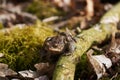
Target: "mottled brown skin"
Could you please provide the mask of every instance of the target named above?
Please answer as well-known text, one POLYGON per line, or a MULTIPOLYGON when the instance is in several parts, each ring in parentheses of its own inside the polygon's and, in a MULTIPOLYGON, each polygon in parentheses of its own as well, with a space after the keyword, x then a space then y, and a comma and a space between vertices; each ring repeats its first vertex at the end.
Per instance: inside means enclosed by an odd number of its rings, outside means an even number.
POLYGON ((44 46, 44 48, 47 52, 53 54, 51 55, 66 53, 64 54, 72 53, 74 51, 75 47, 74 45, 75 41, 75 40, 70 34, 62 32, 63 33, 61 33, 56 36, 47 38, 45 41, 44 46))
POLYGON ((44 49, 50 53, 56 54, 60 54, 63 50, 64 52, 65 42, 65 37, 60 35, 53 37, 48 37, 45 41, 44 45, 44 49))

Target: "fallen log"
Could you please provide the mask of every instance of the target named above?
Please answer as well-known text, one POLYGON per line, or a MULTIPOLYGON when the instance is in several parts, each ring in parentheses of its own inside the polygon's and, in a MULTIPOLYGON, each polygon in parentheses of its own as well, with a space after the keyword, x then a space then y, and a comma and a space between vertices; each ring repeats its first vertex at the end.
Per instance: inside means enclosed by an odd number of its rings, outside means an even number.
POLYGON ((102 42, 106 39, 111 37, 110 36, 112 32, 113 28, 115 31, 118 22, 120 19, 120 13, 119 6, 120 8, 120 3, 118 3, 118 4, 105 14, 100 21, 100 25, 99 23, 96 27, 96 25, 93 27, 80 33, 80 35, 77 35, 76 38, 79 36, 81 37, 77 39, 77 43, 75 44, 76 48, 74 52, 73 53, 73 54, 65 56, 66 55, 63 55, 60 57, 58 62, 57 62, 55 70, 53 76, 53 80, 74 80, 74 76, 76 64, 80 61, 78 60, 92 45, 97 43, 97 44, 102 42))

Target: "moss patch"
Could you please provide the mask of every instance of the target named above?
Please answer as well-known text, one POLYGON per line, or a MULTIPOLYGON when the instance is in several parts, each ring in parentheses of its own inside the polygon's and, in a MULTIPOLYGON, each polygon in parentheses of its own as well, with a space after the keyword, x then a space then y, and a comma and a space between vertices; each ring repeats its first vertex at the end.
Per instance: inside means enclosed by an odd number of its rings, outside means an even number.
POLYGON ((33 26, 27 27, 21 28, 23 29, 17 28, 13 28, 13 29, 8 32, 10 33, 2 32, 1 30, 0 35, 0 53, 2 53, 6 55, 2 58, 0 58, 0 62, 8 64, 10 67, 11 68, 15 70, 16 70, 33 69, 33 65, 41 60, 40 57, 40 50, 43 43, 46 37, 51 36, 53 34, 52 30, 46 27, 41 23, 39 23, 33 26))
POLYGON ((34 14, 41 19, 42 19, 49 17, 57 15, 56 16, 66 15, 64 14, 66 13, 61 10, 52 5, 52 3, 48 2, 43 1, 45 0, 33 0, 33 2, 29 5, 25 11, 29 12, 33 14, 34 14))

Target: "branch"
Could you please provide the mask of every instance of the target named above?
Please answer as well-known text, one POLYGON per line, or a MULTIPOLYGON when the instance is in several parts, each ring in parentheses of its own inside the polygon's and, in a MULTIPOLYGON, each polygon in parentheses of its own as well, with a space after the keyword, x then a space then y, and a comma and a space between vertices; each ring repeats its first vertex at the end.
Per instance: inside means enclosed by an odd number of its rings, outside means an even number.
MULTIPOLYGON (((57 63, 54 73, 53 78, 53 80, 74 80, 74 76, 76 64, 80 61, 77 60, 91 47, 94 43, 98 43, 97 44, 102 42, 107 38, 109 38, 112 32, 113 27, 115 29, 117 23, 120 19, 120 13, 119 6, 120 8, 120 4, 119 2, 116 6, 107 13, 105 14, 101 20, 99 25, 93 27, 87 30, 82 32, 80 35, 82 37, 78 38, 76 45, 75 43, 76 49, 73 54, 68 56, 62 55, 57 63)), ((76 38, 78 37, 77 35, 76 38)))

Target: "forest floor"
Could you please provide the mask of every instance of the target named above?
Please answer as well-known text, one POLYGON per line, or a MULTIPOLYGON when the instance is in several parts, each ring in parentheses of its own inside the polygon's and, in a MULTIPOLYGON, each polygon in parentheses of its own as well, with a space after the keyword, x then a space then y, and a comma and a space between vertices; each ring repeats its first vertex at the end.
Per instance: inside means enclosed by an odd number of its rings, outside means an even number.
MULTIPOLYGON (((68 0, 68 2, 65 2, 65 0, 13 0, 0 0, 0 38, 1 36, 0 45, 0 80, 10 80, 14 79, 21 80, 51 80, 51 79, 53 75, 53 69, 55 65, 49 65, 48 61, 49 62, 53 61, 48 59, 51 56, 47 56, 46 60, 41 60, 39 59, 43 59, 44 55, 42 55, 43 57, 42 58, 35 54, 36 55, 30 53, 38 53, 42 52, 41 53, 46 53, 41 49, 43 49, 47 50, 46 45, 46 40, 50 41, 50 38, 46 39, 47 37, 51 37, 53 35, 58 35, 57 38, 53 38, 55 42, 62 39, 56 39, 60 37, 59 36, 63 38, 67 41, 69 41, 69 37, 71 40, 71 35, 74 36, 78 35, 82 32, 91 28, 96 24, 97 24, 101 23, 99 22, 102 16, 112 8, 113 8, 115 4, 119 2, 119 0, 105 0, 107 1, 101 0, 68 0), (13 29, 18 26, 21 30, 24 26, 30 26, 30 28, 31 29, 25 28, 23 31, 18 29, 13 29), (41 32, 36 33, 37 31, 36 29, 40 30, 43 29, 41 32), (31 27, 35 27, 36 25, 40 27, 35 29, 31 27), (41 33, 42 34, 42 38, 44 39, 39 39, 39 35, 41 37, 41 33), (40 28, 42 27, 40 26, 44 26, 47 28, 40 28), (62 32, 66 32, 67 34, 62 34, 62 32), (20 57, 16 56, 18 55, 22 57, 20 57), (66 35, 67 35, 68 38, 66 38, 66 35), (11 54, 11 53, 15 53, 16 54, 11 54), (29 53, 29 54, 26 55, 26 53, 29 53), (30 60, 30 59, 34 59, 35 60, 30 60), (40 62, 43 61, 45 62, 40 62), (7 67, 9 66, 10 68, 7 67)), ((92 50, 94 50, 96 55, 103 53, 101 54, 106 53, 110 51, 108 47, 109 47, 113 44, 112 48, 113 47, 117 45, 119 54, 117 58, 119 58, 114 60, 116 66, 112 66, 109 70, 104 66, 106 70, 105 74, 101 76, 99 80, 120 80, 120 54, 119 49, 120 51, 119 45, 120 45, 119 41, 120 35, 119 31, 120 27, 120 23, 118 21, 117 28, 118 32, 112 33, 111 37, 106 41, 103 41, 102 44, 95 46, 92 47, 92 50), (118 42, 119 43, 115 44, 117 40, 118 42)), ((98 78, 97 73, 98 72, 94 71, 95 67, 91 67, 88 63, 89 63, 89 61, 86 55, 82 55, 80 62, 77 65, 74 80, 97 80, 98 78)), ((56 57, 52 60, 58 60, 56 57)), ((49 52, 52 53, 56 53, 57 51, 53 52, 49 52)), ((56 64, 57 61, 52 62, 56 64)), ((53 47, 52 42, 50 42, 50 43, 53 47)), ((57 56, 57 58, 60 56, 59 54, 57 56)), ((58 51, 58 53, 59 53, 61 54, 62 53, 58 51)))

